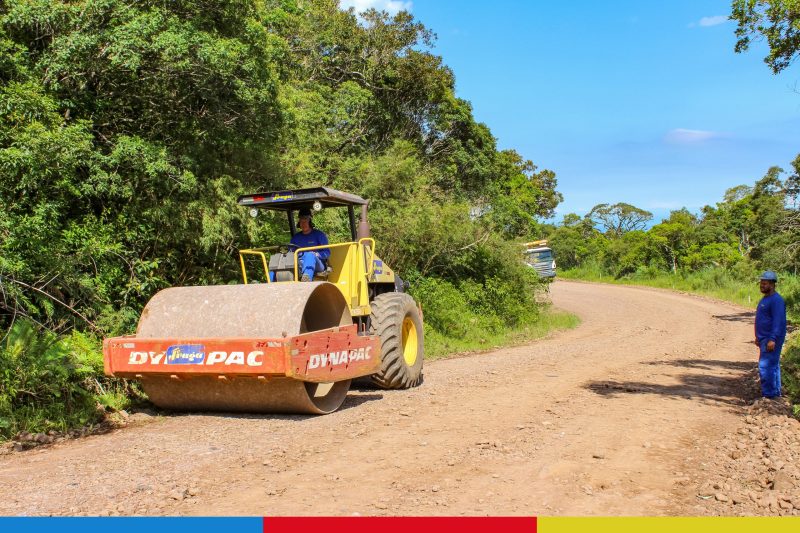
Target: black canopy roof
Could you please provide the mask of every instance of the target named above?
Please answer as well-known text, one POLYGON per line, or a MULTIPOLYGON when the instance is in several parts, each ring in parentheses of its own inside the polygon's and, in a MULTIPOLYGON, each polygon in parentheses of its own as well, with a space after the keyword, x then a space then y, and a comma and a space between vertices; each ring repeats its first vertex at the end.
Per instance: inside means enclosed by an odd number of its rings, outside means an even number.
POLYGON ((303 207, 310 207, 315 201, 319 201, 323 207, 334 207, 364 205, 369 202, 359 196, 325 187, 309 188, 266 192, 239 196, 237 201, 239 205, 260 208, 286 211, 297 210, 303 207))

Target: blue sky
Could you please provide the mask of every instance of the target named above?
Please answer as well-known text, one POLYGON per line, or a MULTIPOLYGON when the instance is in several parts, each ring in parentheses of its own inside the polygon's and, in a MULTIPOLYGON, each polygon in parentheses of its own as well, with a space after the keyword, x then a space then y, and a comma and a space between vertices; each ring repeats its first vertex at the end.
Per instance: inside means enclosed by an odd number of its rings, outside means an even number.
POLYGON ((773 164, 787 169, 800 150, 800 62, 776 76, 763 62, 767 47, 759 43, 743 54, 733 53, 735 24, 728 20, 730 1, 704 0, 663 2, 639 1, 600 2, 585 0, 566 2, 496 0, 492 2, 473 0, 343 0, 341 5, 354 5, 359 9, 372 6, 393 11, 405 8, 439 36, 434 50, 455 73, 458 96, 471 101, 476 118, 490 127, 501 148, 513 148, 542 168, 555 170, 564 200, 556 213, 585 213, 597 203, 624 201, 652 211, 658 219, 681 206, 694 210, 721 200, 725 190, 739 184, 754 184, 773 164))

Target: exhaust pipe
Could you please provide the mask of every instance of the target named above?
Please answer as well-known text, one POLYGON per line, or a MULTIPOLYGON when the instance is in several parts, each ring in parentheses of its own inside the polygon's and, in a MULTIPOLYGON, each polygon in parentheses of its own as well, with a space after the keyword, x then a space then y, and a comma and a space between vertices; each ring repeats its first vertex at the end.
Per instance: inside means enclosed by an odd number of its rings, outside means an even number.
POLYGON ((360 220, 358 226, 358 239, 370 237, 370 228, 367 217, 367 212, 368 204, 363 204, 361 207, 361 213, 360 220))

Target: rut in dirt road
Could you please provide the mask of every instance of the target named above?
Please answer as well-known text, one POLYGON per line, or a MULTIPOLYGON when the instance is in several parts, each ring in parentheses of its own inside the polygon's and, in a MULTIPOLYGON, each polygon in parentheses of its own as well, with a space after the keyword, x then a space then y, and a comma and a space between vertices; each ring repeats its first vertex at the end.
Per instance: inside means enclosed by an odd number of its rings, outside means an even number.
POLYGON ((738 412, 748 393, 742 391, 743 375, 754 366, 752 325, 742 309, 731 305, 663 291, 558 281, 551 290, 554 305, 582 317, 578 328, 520 347, 427 363, 422 387, 405 391, 355 391, 337 413, 320 417, 291 416, 169 415, 100 436, 0 457, 0 513, 7 515, 88 514, 221 515, 482 515, 620 515, 686 514, 694 511, 693 495, 675 488, 695 474, 704 446, 738 423, 738 412))

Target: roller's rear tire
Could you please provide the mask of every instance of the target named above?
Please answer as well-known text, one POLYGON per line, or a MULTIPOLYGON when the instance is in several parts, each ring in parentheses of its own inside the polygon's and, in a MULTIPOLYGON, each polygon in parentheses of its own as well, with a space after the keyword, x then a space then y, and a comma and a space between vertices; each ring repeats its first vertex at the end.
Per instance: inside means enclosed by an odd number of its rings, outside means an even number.
POLYGON ((421 384, 424 354, 423 324, 420 312, 413 298, 409 294, 393 292, 379 295, 371 303, 372 312, 371 325, 371 334, 380 336, 381 344, 381 370, 369 377, 373 385, 383 389, 404 389, 414 387, 421 384))

